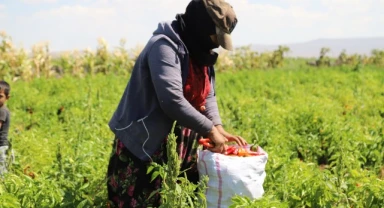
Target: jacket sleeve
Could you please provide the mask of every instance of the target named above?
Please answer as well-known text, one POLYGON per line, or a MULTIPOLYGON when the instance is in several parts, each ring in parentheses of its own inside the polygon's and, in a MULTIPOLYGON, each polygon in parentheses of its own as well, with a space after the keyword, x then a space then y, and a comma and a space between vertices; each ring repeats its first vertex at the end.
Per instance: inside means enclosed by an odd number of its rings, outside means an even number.
POLYGON ((213 122, 194 108, 184 97, 181 70, 181 62, 176 52, 176 48, 167 41, 165 40, 158 40, 152 47, 148 55, 148 63, 150 71, 150 74, 158 100, 163 111, 172 119, 177 121, 181 125, 190 128, 203 135, 209 132, 213 126, 213 122))
POLYGON ((214 89, 212 82, 211 83, 211 88, 206 100, 206 108, 205 115, 212 121, 214 125, 222 125, 221 117, 220 116, 217 101, 215 94, 214 89))

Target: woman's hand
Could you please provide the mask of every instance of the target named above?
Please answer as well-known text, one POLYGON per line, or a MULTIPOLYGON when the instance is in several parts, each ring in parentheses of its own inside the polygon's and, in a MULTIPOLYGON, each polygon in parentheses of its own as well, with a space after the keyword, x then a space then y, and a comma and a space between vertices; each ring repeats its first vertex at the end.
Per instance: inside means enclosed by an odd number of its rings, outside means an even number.
POLYGON ((229 140, 223 136, 214 125, 211 130, 206 137, 210 139, 213 142, 214 146, 215 147, 209 148, 208 148, 210 151, 218 153, 225 153, 227 147, 225 143, 229 140))
POLYGON ((221 125, 217 125, 216 128, 219 132, 221 134, 227 139, 227 141, 231 142, 232 141, 236 142, 239 146, 243 146, 247 145, 247 141, 240 136, 236 136, 229 133, 225 131, 223 127, 221 125))

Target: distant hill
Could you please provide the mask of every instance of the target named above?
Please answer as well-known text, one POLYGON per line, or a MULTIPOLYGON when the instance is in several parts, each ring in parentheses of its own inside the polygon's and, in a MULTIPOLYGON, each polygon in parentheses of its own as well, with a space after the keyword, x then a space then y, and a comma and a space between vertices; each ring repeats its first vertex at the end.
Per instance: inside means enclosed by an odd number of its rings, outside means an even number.
MULTIPOLYGON (((370 55, 373 49, 377 49, 384 50, 384 37, 373 37, 371 38, 352 38, 330 39, 319 39, 301 43, 281 44, 289 47, 291 51, 286 56, 293 57, 303 57, 305 58, 318 57, 320 52, 321 48, 326 47, 332 49, 328 55, 332 57, 337 57, 344 48, 348 54, 361 54, 370 55)), ((253 44, 250 49, 260 52, 272 51, 278 48, 279 45, 273 45, 253 44)), ((50 53, 53 58, 57 58, 61 56, 66 51, 54 51, 50 53)), ((77 52, 80 54, 84 54, 84 49, 77 52)))
MULTIPOLYGON (((332 39, 319 39, 307 42, 287 44, 280 44, 287 46, 291 49, 291 52, 287 55, 291 57, 307 57, 305 58, 314 57, 318 57, 322 47, 327 47, 331 49, 329 56, 333 57, 337 57, 344 48, 348 54, 361 54, 370 55, 373 49, 379 49, 384 50, 384 37, 376 37, 374 38, 354 38, 332 39)), ((251 46, 252 50, 258 51, 259 52, 272 51, 278 48, 278 45, 269 45, 255 44, 251 46)))

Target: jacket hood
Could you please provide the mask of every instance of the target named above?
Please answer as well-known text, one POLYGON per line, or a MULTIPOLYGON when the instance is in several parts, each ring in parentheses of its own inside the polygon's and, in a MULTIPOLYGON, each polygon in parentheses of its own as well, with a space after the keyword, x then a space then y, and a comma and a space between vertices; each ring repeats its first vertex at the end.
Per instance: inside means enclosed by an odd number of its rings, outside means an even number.
POLYGON ((158 24, 158 28, 153 32, 153 35, 159 35, 161 34, 166 36, 176 43, 183 43, 184 46, 184 44, 180 37, 178 33, 179 29, 179 26, 177 21, 174 21, 170 22, 161 22, 158 24))

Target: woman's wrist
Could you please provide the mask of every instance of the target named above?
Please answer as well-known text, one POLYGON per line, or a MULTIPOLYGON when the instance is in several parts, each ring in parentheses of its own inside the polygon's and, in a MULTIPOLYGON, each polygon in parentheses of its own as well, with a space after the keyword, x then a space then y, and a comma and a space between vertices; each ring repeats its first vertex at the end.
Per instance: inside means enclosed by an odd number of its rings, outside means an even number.
POLYGON ((208 138, 209 137, 216 133, 216 132, 220 132, 219 131, 217 127, 213 125, 211 130, 208 134, 208 138))
POLYGON ((216 128, 219 132, 219 133, 223 134, 227 133, 226 132, 222 126, 223 125, 217 125, 215 126, 216 128))

